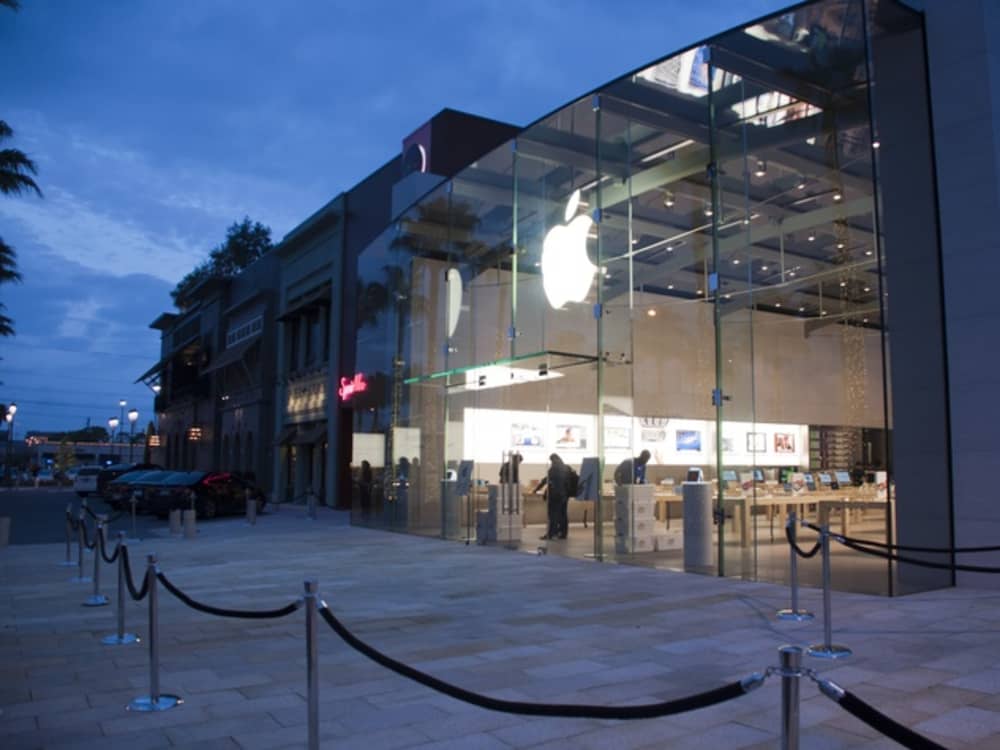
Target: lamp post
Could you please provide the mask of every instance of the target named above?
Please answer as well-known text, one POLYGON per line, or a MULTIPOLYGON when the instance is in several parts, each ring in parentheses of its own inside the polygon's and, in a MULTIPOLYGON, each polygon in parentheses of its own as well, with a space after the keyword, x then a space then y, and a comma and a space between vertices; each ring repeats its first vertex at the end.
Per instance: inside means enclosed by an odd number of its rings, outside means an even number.
POLYGON ((112 417, 108 419, 108 424, 110 433, 109 440, 112 452, 112 456, 114 456, 114 451, 113 449, 115 437, 115 430, 119 427, 120 422, 118 417, 112 417))
POLYGON ((14 475, 11 472, 11 463, 13 459, 13 448, 14 420, 17 409, 16 403, 11 403, 8 408, 4 418, 8 425, 7 440, 7 453, 6 466, 8 475, 11 479, 12 487, 14 475))
POLYGON ((128 418, 130 425, 130 439, 129 462, 133 464, 134 436, 134 429, 140 413, 134 408, 128 411, 128 418))
MULTIPOLYGON (((123 429, 125 422, 125 407, 127 403, 126 399, 119 399, 120 413, 120 418, 118 423, 123 429)), ((122 432, 119 432, 118 439, 119 444, 123 436, 122 432)))

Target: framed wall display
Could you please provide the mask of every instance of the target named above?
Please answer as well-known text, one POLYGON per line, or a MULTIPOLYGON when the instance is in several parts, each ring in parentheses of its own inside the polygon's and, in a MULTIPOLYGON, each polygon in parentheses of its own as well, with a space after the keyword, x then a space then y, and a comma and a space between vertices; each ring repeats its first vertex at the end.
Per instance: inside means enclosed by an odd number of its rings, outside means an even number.
POLYGON ((795 436, 790 433, 774 433, 774 451, 777 453, 795 453, 795 436))
POLYGON ((685 451, 692 451, 701 452, 701 432, 696 430, 676 430, 676 449, 678 452, 685 451))
POLYGON ((760 432, 748 432, 746 436, 747 440, 747 444, 746 448, 748 453, 759 453, 766 452, 767 447, 766 440, 766 433, 760 432))
POLYGON ((641 431, 641 438, 643 443, 653 443, 666 442, 666 430, 663 429, 643 427, 641 431))
POLYGON ((541 427, 535 424, 523 423, 513 423, 511 426, 511 445, 514 447, 543 447, 542 432, 541 427))
POLYGON ((605 448, 620 448, 627 449, 631 447, 631 431, 629 427, 606 426, 604 433, 605 448))
POLYGON ((579 449, 586 448, 587 443, 586 438, 586 429, 583 425, 573 424, 560 424, 556 426, 555 449, 579 449))
POLYGON ((732 453, 734 450, 733 438, 729 437, 723 437, 721 443, 722 441, 722 451, 725 453, 732 453))

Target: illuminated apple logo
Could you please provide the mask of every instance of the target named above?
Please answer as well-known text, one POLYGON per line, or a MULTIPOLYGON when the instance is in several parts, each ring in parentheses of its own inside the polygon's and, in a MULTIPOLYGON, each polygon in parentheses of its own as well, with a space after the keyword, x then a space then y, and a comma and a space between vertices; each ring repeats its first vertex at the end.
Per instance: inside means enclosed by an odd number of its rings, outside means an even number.
POLYGON ((580 302, 588 295, 597 268, 589 260, 586 249, 587 236, 593 221, 588 215, 581 215, 574 218, 580 202, 580 190, 576 190, 570 197, 565 210, 564 219, 567 223, 552 228, 544 238, 541 261, 543 288, 550 304, 555 309, 561 309, 566 302, 580 302))

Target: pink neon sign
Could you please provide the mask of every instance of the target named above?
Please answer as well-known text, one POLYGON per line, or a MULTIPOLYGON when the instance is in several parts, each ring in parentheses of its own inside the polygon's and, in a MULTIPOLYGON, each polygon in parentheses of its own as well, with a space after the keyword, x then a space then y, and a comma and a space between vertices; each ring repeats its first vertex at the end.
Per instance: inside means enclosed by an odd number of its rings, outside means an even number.
POLYGON ((366 391, 368 387, 368 383, 362 373, 356 373, 351 380, 343 376, 340 379, 340 384, 338 388, 338 395, 341 400, 345 401, 352 397, 354 394, 366 391))

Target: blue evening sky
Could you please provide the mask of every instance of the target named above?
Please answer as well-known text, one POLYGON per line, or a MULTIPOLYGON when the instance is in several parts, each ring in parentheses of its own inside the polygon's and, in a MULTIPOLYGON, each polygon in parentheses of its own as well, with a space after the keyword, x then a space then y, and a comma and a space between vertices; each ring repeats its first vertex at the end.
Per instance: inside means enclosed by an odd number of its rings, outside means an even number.
POLYGON ((445 106, 521 125, 630 70, 691 43, 787 5, 789 0, 487 0, 400 2, 190 0, 22 0, 20 13, 0 8, 0 117, 15 129, 13 144, 36 160, 44 196, 0 197, 0 235, 18 251, 24 284, 0 286, 0 298, 16 322, 17 337, 0 340, 0 402, 18 402, 17 431, 73 429, 117 415, 121 397, 140 410, 140 428, 151 417, 152 393, 134 379, 159 359, 159 333, 147 327, 161 312, 173 309, 168 291, 223 238, 226 228, 246 215, 271 227, 275 241, 342 190, 346 190, 400 150, 400 140, 445 106))

